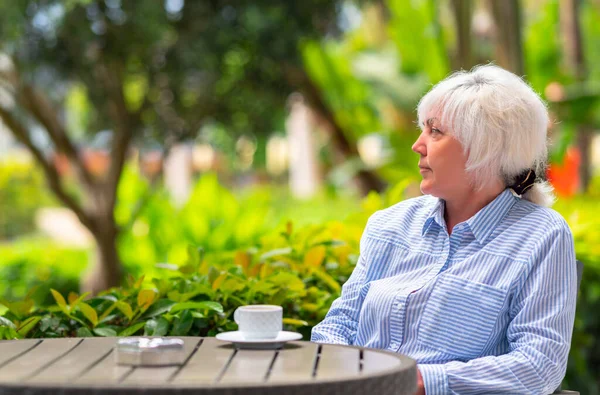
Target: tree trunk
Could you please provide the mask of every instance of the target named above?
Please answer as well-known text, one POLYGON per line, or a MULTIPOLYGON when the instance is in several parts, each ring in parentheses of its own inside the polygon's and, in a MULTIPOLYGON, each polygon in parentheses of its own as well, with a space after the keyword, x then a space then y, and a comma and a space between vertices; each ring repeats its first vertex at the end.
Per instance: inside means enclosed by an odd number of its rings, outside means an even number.
POLYGON ((454 70, 458 68, 467 70, 474 67, 471 42, 472 1, 470 0, 452 0, 453 12, 455 17, 457 40, 457 52, 454 57, 453 66, 454 70))
MULTIPOLYGON (((585 81, 587 74, 585 64, 579 15, 579 1, 575 0, 560 0, 560 23, 563 40, 563 45, 566 64, 578 81, 585 81)), ((577 145, 581 156, 581 160, 579 173, 580 181, 580 192, 586 192, 589 186, 592 174, 591 167, 591 153, 592 131, 589 125, 579 125, 577 128, 577 145)))
POLYGON ((81 285, 82 292, 90 292, 95 295, 100 292, 120 285, 122 273, 121 265, 116 246, 118 231, 111 213, 104 218, 97 221, 97 225, 93 232, 93 236, 96 243, 95 257, 90 264, 90 269, 83 279, 81 285))
POLYGON ((521 12, 518 0, 490 0, 490 4, 496 27, 496 59, 499 65, 504 68, 509 70, 518 75, 524 75, 523 54, 521 39, 521 12))

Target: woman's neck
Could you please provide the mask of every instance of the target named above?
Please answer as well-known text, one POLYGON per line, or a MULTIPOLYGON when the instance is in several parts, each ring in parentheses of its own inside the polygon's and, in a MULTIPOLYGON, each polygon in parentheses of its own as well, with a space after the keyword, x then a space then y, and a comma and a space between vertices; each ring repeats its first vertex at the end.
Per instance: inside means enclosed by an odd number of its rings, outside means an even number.
POLYGON ((445 207, 444 216, 449 236, 452 232, 454 226, 469 219, 491 202, 501 193, 504 191, 505 187, 501 182, 487 188, 477 191, 471 189, 457 194, 449 199, 445 199, 445 207))

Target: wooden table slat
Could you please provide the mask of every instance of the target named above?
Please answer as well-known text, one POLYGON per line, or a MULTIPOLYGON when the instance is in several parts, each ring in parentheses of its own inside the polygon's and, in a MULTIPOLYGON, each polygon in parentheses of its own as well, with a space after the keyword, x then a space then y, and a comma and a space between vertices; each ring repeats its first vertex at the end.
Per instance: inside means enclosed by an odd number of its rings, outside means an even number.
MULTIPOLYGON (((167 367, 136 367, 132 373, 126 377, 123 383, 126 384, 138 384, 142 385, 151 384, 166 384, 171 377, 179 368, 178 366, 169 366, 167 367)), ((192 338, 183 338, 184 342, 184 352, 187 358, 193 351, 200 340, 192 338)))
POLYGON ((193 356, 178 374, 177 374, 172 382, 175 385, 191 385, 210 384, 214 383, 218 376, 224 368, 235 351, 231 345, 211 338, 204 338, 201 345, 193 356))
POLYGON ((0 382, 19 382, 24 381, 27 377, 31 376, 38 370, 42 368, 53 360, 71 349, 80 342, 81 339, 72 338, 70 339, 47 339, 43 341, 38 345, 25 354, 3 366, 0 370, 0 382))
POLYGON ((26 339, 28 340, 8 341, 0 341, 0 348, 1 352, 0 355, 0 367, 2 366, 13 358, 26 351, 41 341, 37 339, 26 339))
POLYGON ((390 370, 395 369, 401 366, 401 362, 400 359, 392 355, 388 355, 380 352, 376 352, 368 350, 363 350, 363 357, 362 374, 368 374, 381 372, 390 370))
POLYGON ((336 379, 347 377, 354 377, 359 374, 359 357, 360 359, 359 349, 351 348, 342 348, 330 345, 322 345, 321 353, 316 372, 316 378, 321 379, 327 378, 336 379))
POLYGON ((115 338, 85 338, 77 347, 28 381, 35 383, 53 383, 57 384, 70 382, 79 376, 106 354, 110 350, 114 347, 116 341, 115 338))
POLYGON ((318 349, 318 345, 314 343, 300 342, 294 342, 287 345, 277 357, 269 375, 268 382, 281 383, 279 382, 311 380, 318 349))
POLYGON ((263 382, 272 363, 277 351, 273 350, 243 350, 237 352, 227 368, 220 381, 222 383, 236 383, 263 382))
POLYGON ((113 347, 108 355, 99 362, 79 376, 74 379, 74 383, 78 385, 101 386, 116 386, 126 375, 130 374, 133 368, 129 366, 116 365, 114 352, 115 354, 114 344, 116 344, 116 339, 112 337, 113 343, 113 347))

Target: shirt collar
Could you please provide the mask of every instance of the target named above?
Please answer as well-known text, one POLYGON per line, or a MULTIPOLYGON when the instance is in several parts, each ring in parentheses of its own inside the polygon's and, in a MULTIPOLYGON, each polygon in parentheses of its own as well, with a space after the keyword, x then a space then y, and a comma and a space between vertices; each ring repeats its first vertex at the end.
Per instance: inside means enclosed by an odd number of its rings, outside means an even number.
MULTIPOLYGON (((515 202, 515 198, 508 188, 501 193, 491 202, 483 208, 472 217, 466 221, 478 242, 482 245, 501 221, 515 202)), ((443 199, 438 199, 425 221, 422 230, 422 237, 428 232, 434 222, 444 229, 445 226, 445 220, 443 215, 445 207, 445 203, 443 199)))
POLYGON ((507 188, 501 193, 491 202, 483 208, 472 217, 466 221, 474 235, 480 244, 484 244, 486 240, 498 226, 515 202, 517 198, 512 194, 511 190, 507 188))
POLYGON ((433 223, 437 223, 440 227, 444 228, 445 221, 443 217, 445 206, 445 201, 438 198, 436 202, 431 210, 429 215, 426 219, 422 229, 422 236, 424 236, 430 229, 433 223))

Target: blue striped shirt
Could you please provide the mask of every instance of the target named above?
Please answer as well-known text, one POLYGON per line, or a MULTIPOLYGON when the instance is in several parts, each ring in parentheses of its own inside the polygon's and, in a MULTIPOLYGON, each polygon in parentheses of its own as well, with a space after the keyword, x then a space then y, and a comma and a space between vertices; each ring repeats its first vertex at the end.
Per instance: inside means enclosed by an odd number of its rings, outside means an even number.
POLYGON ((427 395, 448 394, 549 394, 559 385, 565 373, 574 320, 577 285, 573 237, 564 219, 554 211, 517 198, 508 188, 469 220, 456 225, 449 237, 444 220, 444 201, 428 195, 404 201, 371 216, 361 239, 360 257, 356 267, 323 321, 313 328, 311 340, 317 342, 357 345, 402 353, 415 359, 422 374, 427 395))

